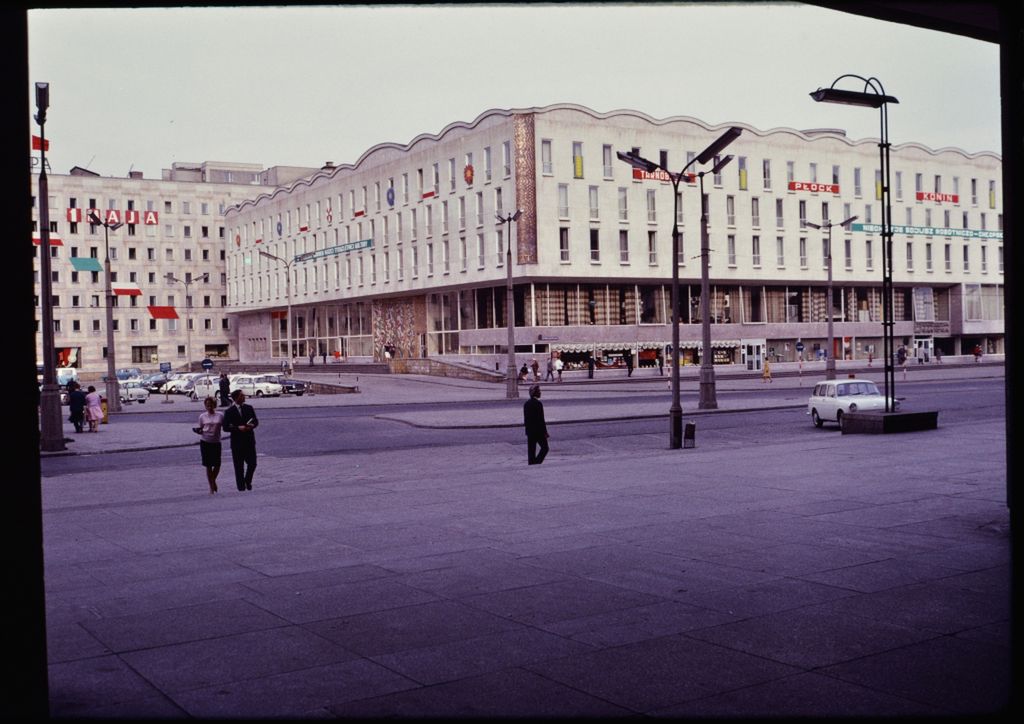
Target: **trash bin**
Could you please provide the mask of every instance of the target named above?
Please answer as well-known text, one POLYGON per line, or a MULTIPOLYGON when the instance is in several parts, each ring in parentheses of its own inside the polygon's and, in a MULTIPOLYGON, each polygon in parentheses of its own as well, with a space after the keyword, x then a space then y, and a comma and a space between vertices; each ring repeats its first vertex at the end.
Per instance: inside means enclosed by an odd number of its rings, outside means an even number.
POLYGON ((101 397, 102 421, 100 421, 104 424, 109 424, 109 416, 108 403, 105 397, 101 397))
POLYGON ((684 449, 689 448, 695 448, 695 429, 696 425, 695 422, 690 422, 685 424, 684 431, 683 445, 684 449))

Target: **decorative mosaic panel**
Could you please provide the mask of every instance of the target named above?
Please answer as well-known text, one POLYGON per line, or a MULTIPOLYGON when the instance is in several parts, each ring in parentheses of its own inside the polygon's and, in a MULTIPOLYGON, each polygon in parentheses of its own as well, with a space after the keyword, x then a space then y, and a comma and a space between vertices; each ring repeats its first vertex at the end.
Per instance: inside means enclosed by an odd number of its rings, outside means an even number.
POLYGON ((513 140, 515 164, 516 206, 523 211, 516 224, 517 252, 517 264, 538 264, 537 236, 536 171, 535 127, 533 114, 514 114, 513 119, 513 140))
POLYGON ((389 300, 373 300, 372 305, 373 355, 375 360, 384 360, 383 352, 385 345, 394 345, 396 357, 407 358, 419 356, 418 331, 424 325, 417 325, 416 300, 412 298, 389 300))

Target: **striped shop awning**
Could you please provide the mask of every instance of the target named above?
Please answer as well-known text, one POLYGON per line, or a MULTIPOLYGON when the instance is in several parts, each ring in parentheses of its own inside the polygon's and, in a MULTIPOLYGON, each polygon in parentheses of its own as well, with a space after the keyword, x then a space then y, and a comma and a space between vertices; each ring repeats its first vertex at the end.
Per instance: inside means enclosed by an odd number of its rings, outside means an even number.
POLYGON ((148 306, 148 310, 152 318, 157 319, 179 319, 174 306, 148 306))
POLYGON ((97 258, 89 257, 71 257, 70 260, 75 271, 84 272, 99 272, 103 271, 103 267, 97 258))

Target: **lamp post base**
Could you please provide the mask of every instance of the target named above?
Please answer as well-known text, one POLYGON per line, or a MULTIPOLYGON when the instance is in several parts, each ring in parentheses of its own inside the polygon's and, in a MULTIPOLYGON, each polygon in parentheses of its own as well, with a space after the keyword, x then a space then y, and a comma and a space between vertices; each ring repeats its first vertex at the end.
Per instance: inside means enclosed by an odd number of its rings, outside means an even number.
POLYGON ((674 406, 670 408, 670 449, 678 449, 682 448, 683 431, 682 414, 681 407, 674 406))
POLYGON ((710 367, 702 367, 700 371, 699 384, 699 409, 718 409, 717 401, 714 369, 710 367))
POLYGON ((42 451, 49 452, 56 452, 66 450, 64 439, 62 416, 59 388, 54 384, 43 385, 40 397, 40 411, 41 431, 40 446, 42 451))
POLYGON ((519 399, 519 394, 518 385, 516 377, 516 371, 514 365, 509 367, 507 373, 507 384, 506 395, 507 399, 519 399))

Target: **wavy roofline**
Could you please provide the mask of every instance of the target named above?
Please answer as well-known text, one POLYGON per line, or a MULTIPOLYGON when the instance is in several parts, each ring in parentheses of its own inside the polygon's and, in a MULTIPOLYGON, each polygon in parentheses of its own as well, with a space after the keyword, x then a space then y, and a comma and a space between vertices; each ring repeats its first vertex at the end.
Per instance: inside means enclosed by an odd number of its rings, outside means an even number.
MULTIPOLYGON (((397 142, 383 142, 371 146, 353 163, 343 163, 325 169, 268 193, 263 193, 227 208, 225 214, 234 211, 241 212, 247 205, 256 206, 265 200, 272 200, 280 194, 289 194, 302 186, 310 187, 320 179, 330 179, 344 171, 358 171, 361 165, 373 155, 383 150, 396 150, 402 153, 410 152, 417 144, 426 141, 439 142, 455 130, 472 130, 491 117, 510 117, 520 114, 542 114, 566 110, 579 112, 598 120, 605 120, 618 117, 634 117, 658 127, 680 122, 689 123, 711 132, 735 125, 761 138, 780 133, 790 134, 809 142, 825 139, 840 140, 852 147, 864 144, 878 145, 878 138, 849 139, 842 129, 808 129, 804 131, 784 126, 763 130, 743 122, 729 122, 712 125, 692 116, 675 115, 660 119, 634 109, 617 109, 606 112, 599 112, 581 104, 569 103, 558 103, 545 106, 514 108, 493 108, 483 111, 472 121, 453 121, 437 133, 421 133, 405 144, 397 142)), ((1001 155, 991 151, 969 152, 959 147, 949 145, 935 150, 916 141, 890 145, 892 151, 914 148, 936 156, 943 153, 956 153, 967 159, 991 157, 1001 161, 1001 155)))

